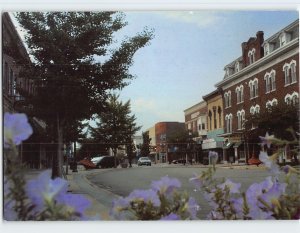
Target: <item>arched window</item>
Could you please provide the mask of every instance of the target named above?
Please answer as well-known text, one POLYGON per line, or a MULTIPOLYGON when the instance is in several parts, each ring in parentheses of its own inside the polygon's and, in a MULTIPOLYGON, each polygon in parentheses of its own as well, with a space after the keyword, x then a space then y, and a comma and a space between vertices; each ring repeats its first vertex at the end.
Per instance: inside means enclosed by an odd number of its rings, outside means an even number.
POLYGON ((211 124, 212 120, 212 113, 210 109, 208 114, 209 118, 209 129, 212 130, 212 122, 211 124))
POLYGON ((296 67, 296 61, 294 60, 292 60, 291 64, 290 62, 291 76, 291 82, 293 83, 297 82, 297 78, 296 67))
POLYGON ((283 69, 285 77, 285 85, 289 85, 291 83, 291 79, 289 69, 290 71, 289 67, 290 68, 289 64, 286 63, 283 67, 283 69))

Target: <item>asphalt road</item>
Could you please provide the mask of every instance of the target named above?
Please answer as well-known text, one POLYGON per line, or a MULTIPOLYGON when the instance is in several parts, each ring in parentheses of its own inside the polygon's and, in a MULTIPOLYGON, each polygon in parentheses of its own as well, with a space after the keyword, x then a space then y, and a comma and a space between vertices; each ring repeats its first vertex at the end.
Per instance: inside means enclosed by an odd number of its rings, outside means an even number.
MULTIPOLYGON (((120 196, 126 196, 135 189, 149 189, 152 180, 158 180, 162 177, 167 175, 176 178, 180 180, 182 184, 182 190, 188 191, 189 195, 195 197, 200 205, 201 209, 199 216, 202 219, 206 219, 206 215, 208 214, 210 209, 207 203, 202 196, 201 193, 195 191, 195 187, 189 182, 189 178, 191 178, 194 173, 200 174, 205 168, 184 167, 153 167, 137 167, 125 169, 109 169, 91 173, 86 176, 89 181, 94 185, 120 196)), ((259 168, 255 169, 240 169, 236 168, 232 169, 226 168, 218 168, 216 175, 218 177, 230 178, 231 180, 242 184, 241 190, 245 191, 249 185, 255 182, 260 182, 266 178, 270 174, 263 169, 259 168)))

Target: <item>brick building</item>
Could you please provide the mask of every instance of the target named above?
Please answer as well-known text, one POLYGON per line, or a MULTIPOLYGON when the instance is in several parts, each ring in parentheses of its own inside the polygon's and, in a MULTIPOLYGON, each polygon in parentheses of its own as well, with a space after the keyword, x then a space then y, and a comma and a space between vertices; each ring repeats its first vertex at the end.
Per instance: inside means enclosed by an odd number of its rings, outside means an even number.
MULTIPOLYGON (((22 70, 27 68, 31 65, 31 61, 24 45, 10 17, 9 13, 5 12, 2 15, 2 44, 3 48, 2 59, 2 93, 3 113, 8 112, 13 113, 17 112, 26 113, 28 106, 24 105, 25 98, 19 92, 23 91, 30 95, 35 94, 35 86, 33 80, 27 78, 22 75, 22 70)), ((33 168, 38 168, 50 166, 51 162, 51 157, 47 157, 45 144, 40 143, 42 139, 41 134, 45 133, 46 123, 35 117, 30 117, 29 120, 34 132, 29 139, 22 143, 19 148, 19 152, 22 162, 33 168)))
POLYGON ((225 75, 224 79, 215 85, 222 93, 224 109, 224 134, 222 135, 225 139, 224 153, 224 157, 227 161, 231 159, 235 161, 245 161, 251 156, 250 151, 255 151, 257 146, 253 144, 248 145, 243 136, 245 121, 249 115, 266 108, 270 105, 281 103, 298 103, 299 95, 299 22, 297 20, 270 37, 264 41, 264 35, 262 31, 258 31, 255 38, 251 37, 248 41, 242 43, 242 56, 225 66, 225 75))
POLYGON ((193 139, 199 143, 201 143, 205 138, 206 140, 207 130, 206 123, 207 119, 206 118, 207 110, 207 106, 205 101, 201 101, 201 102, 194 105, 184 110, 185 118, 185 125, 186 129, 193 133, 193 134, 197 136, 193 139))
POLYGON ((185 129, 185 123, 177 122, 160 122, 155 124, 155 136, 156 146, 157 158, 157 162, 165 162, 169 161, 168 158, 169 147, 168 144, 168 139, 172 134, 185 129))

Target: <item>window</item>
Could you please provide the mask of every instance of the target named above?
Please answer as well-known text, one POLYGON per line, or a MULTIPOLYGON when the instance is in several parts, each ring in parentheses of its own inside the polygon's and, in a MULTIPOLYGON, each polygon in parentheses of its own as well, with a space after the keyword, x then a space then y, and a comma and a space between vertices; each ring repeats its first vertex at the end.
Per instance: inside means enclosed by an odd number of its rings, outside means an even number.
POLYGON ((284 73, 285 77, 285 85, 289 85, 291 82, 291 78, 289 72, 289 64, 285 64, 283 68, 284 73))
POLYGON ((231 107, 231 91, 227 91, 229 92, 225 92, 224 97, 225 104, 225 108, 231 107))
POLYGON ((238 60, 235 64, 235 72, 239 72, 240 70, 240 66, 238 60))
POLYGON ((245 115, 245 111, 243 110, 237 112, 238 124, 238 130, 240 130, 244 128, 245 115))
POLYGON ((227 115, 225 116, 226 126, 226 133, 231 133, 232 131, 232 114, 227 115))
POLYGON ((275 72, 276 74, 275 70, 272 70, 269 74, 268 71, 265 75, 264 80, 265 78, 266 86, 266 93, 268 93, 272 91, 275 91, 276 89, 276 85, 275 72))
POLYGON ((254 48, 248 52, 249 64, 251 64, 255 62, 255 49, 254 48))
POLYGON ((254 105, 256 106, 252 106, 250 109, 250 114, 255 114, 260 112, 260 106, 258 105, 254 105))
POLYGON ((269 44, 268 43, 264 45, 264 54, 265 56, 269 54, 269 44))
POLYGON ((286 35, 287 34, 283 33, 279 36, 280 46, 280 47, 286 44, 286 35))
POLYGON ((237 101, 237 103, 239 103, 243 102, 243 98, 244 100, 243 95, 243 85, 239 85, 241 86, 236 87, 237 101))
POLYGON ((284 74, 285 78, 285 86, 292 84, 297 82, 297 78, 296 65, 296 61, 294 60, 292 60, 289 64, 287 63, 284 64, 283 69, 284 74))
POLYGON ((297 78, 296 67, 296 61, 293 60, 290 64, 291 74, 291 79, 292 83, 293 83, 297 82, 297 78))
POLYGON ((297 92, 293 92, 291 95, 289 94, 286 95, 284 99, 286 103, 286 104, 290 104, 297 105, 299 102, 299 94, 297 92))
POLYGON ((250 99, 252 99, 258 97, 258 80, 256 77, 254 80, 250 80, 249 82, 250 94, 250 99))
POLYGON ((266 108, 269 108, 278 104, 278 100, 274 98, 273 98, 272 102, 271 100, 267 101, 266 106, 266 108))
POLYGON ((205 130, 205 123, 202 123, 202 130, 205 130))

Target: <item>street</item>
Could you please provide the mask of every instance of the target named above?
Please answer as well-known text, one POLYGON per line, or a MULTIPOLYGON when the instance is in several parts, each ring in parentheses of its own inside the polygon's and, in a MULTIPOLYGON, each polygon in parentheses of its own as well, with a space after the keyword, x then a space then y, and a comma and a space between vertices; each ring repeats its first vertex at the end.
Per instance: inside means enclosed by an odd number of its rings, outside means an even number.
MULTIPOLYGON (((195 191, 195 189, 189 180, 193 175, 195 173, 199 174, 207 168, 191 167, 185 167, 182 165, 173 166, 163 167, 159 166, 143 167, 135 167, 128 169, 109 169, 105 170, 101 169, 97 170, 93 170, 93 172, 89 172, 86 177, 92 184, 102 189, 104 189, 118 196, 126 196, 135 189, 149 189, 152 180, 157 180, 166 175, 179 179, 182 184, 181 190, 185 190, 188 191, 189 195, 195 197, 199 204, 200 204, 201 210, 199 214, 200 219, 205 219, 210 209, 206 200, 202 197, 201 193, 195 191)), ((260 182, 270 174, 263 168, 257 167, 259 168, 248 169, 235 167, 233 170, 228 167, 217 168, 216 176, 219 178, 223 177, 242 184, 241 190, 245 191, 250 184, 256 182, 260 182)), ((106 200, 107 204, 111 202, 106 200)), ((110 200, 113 198, 110 195, 110 200)))

